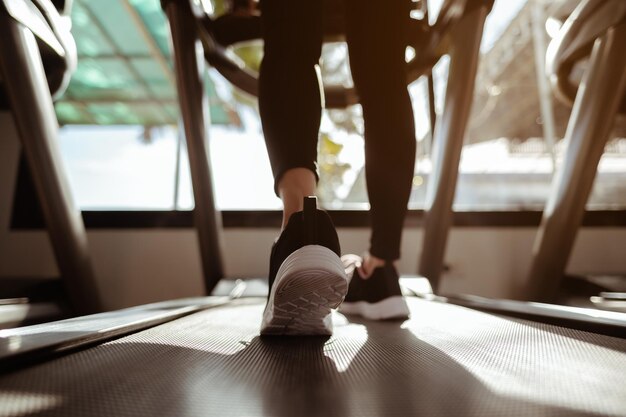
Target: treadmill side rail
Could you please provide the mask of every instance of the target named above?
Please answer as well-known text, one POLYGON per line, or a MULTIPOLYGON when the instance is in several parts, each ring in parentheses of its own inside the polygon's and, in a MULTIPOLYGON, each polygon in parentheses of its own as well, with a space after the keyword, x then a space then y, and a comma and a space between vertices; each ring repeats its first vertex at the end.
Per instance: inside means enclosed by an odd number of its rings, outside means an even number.
POLYGON ((448 295, 436 298, 441 301, 470 308, 493 313, 507 315, 534 321, 595 333, 626 339, 626 313, 585 308, 565 306, 534 302, 527 302, 503 299, 492 299, 470 295, 448 295))
POLYGON ((154 303, 115 311, 96 314, 41 324, 10 329, 0 330, 0 372, 16 368, 25 363, 40 360, 71 350, 100 343, 145 329, 209 308, 222 305, 230 301, 230 297, 198 297, 154 303))

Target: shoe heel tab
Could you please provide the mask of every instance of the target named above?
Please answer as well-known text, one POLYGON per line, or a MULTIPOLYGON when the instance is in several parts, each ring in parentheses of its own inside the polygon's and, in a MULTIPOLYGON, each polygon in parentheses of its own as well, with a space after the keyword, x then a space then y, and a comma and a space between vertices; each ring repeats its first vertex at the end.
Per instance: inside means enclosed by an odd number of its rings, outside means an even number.
POLYGON ((305 234, 305 244, 317 244, 317 198, 314 196, 309 196, 304 198, 303 205, 303 218, 305 234))

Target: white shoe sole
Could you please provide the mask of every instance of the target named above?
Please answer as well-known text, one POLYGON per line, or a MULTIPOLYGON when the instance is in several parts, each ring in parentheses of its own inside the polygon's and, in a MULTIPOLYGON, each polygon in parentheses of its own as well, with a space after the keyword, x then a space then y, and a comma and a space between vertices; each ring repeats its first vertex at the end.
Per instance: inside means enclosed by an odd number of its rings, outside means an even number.
POLYGON ((295 251, 287 257, 278 270, 263 317, 261 328, 261 335, 331 335, 333 330, 331 314, 331 309, 338 307, 345 297, 348 287, 348 278, 345 273, 343 265, 340 259, 334 252, 327 248, 319 245, 307 245, 295 251))
POLYGON ((359 315, 367 319, 376 320, 407 319, 410 315, 410 311, 403 296, 392 296, 380 301, 376 303, 369 303, 364 301, 352 302, 345 302, 340 306, 339 311, 344 314, 353 315, 359 315))

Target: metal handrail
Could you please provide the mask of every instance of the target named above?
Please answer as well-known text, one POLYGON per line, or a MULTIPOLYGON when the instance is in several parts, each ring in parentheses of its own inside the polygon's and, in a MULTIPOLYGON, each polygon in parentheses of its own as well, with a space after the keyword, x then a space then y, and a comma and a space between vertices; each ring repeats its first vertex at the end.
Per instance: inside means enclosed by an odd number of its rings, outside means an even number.
MULTIPOLYGON (((573 82, 570 77, 577 63, 588 57, 591 52, 594 42, 609 29, 626 21, 626 2, 619 0, 584 0, 574 10, 562 26, 559 32, 549 45, 546 57, 546 71, 557 97, 569 105, 573 105, 578 89, 578 83, 573 82)), ((626 100, 621 105, 622 112, 626 111, 626 100)))
MULTIPOLYGON (((196 4, 191 4, 192 10, 196 20, 197 30, 203 45, 206 60, 214 67, 230 82, 243 91, 254 96, 258 96, 258 74, 249 68, 226 50, 230 46, 255 40, 261 39, 260 16, 242 16, 228 13, 219 17, 212 17, 196 4)), ((427 75, 442 56, 448 52, 450 43, 448 33, 465 15, 477 7, 486 5, 491 8, 494 0, 446 0, 443 5, 435 23, 431 26, 426 22, 415 20, 410 32, 411 38, 407 45, 415 48, 418 53, 407 64, 407 84, 423 75, 427 75)), ((327 108, 343 108, 358 103, 358 96, 354 88, 337 85, 325 86, 325 104, 327 108)), ((325 28, 326 37, 335 40, 341 33, 342 28, 336 23, 325 28)), ((335 22, 339 19, 326 19, 335 22)), ((163 0, 164 5, 169 0, 163 0)))

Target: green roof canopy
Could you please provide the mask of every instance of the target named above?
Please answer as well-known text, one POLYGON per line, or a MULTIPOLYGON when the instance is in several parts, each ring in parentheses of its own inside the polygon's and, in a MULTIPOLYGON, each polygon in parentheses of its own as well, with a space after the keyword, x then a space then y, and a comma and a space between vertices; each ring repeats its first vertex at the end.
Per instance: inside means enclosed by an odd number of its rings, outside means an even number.
MULTIPOLYGON (((60 124, 90 124, 111 125, 128 124, 149 126, 179 123, 178 107, 172 59, 169 47, 169 30, 159 0, 75 0, 72 11, 72 30, 78 49, 78 67, 65 94, 56 104, 56 111, 60 124)), ((214 84, 207 74, 205 83, 209 100, 212 124, 239 124, 239 119, 233 105, 218 97, 214 84)))

